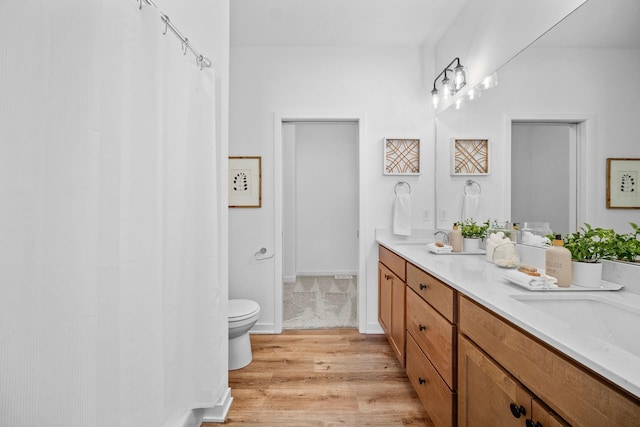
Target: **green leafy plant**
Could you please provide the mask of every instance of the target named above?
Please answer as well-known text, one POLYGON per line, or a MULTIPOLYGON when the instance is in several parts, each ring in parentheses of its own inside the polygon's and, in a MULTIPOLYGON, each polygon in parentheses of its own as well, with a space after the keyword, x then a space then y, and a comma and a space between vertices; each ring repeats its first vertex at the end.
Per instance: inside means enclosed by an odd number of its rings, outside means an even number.
POLYGON ((595 228, 586 223, 576 232, 568 234, 564 238, 564 246, 571 252, 573 260, 580 262, 597 262, 603 259, 611 259, 615 258, 615 250, 617 243, 616 233, 613 229, 595 228))
POLYGON ((640 228, 634 223, 629 223, 634 231, 628 233, 615 235, 615 244, 613 248, 613 259, 622 260, 620 261, 636 262, 640 256, 640 228))
POLYGON ((489 220, 480 225, 476 223, 474 219, 470 218, 463 221, 458 221, 463 238, 479 238, 481 239, 485 237, 486 231, 489 227, 489 220))

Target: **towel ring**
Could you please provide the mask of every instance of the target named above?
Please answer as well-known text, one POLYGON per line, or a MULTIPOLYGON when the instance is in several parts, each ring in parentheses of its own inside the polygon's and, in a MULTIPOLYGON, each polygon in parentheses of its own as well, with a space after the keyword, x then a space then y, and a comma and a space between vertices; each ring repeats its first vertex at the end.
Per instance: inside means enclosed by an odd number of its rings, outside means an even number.
POLYGON ((394 187, 394 192, 397 196, 398 194, 398 188, 406 185, 408 188, 406 195, 407 194, 411 194, 411 188, 410 184, 405 181, 399 181, 394 187))
POLYGON ((463 189, 464 194, 467 195, 467 189, 470 187, 477 186, 478 190, 477 194, 481 194, 482 189, 479 183, 473 180, 470 179, 466 181, 466 184, 464 188, 463 189))

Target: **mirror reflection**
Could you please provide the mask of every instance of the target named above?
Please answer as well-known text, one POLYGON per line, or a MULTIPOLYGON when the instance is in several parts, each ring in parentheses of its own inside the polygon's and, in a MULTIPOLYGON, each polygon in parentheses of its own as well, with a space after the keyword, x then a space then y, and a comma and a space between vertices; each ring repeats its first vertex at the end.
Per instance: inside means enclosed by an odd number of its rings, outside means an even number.
POLYGON ((436 173, 438 228, 448 228, 461 216, 464 184, 469 177, 479 182, 483 189, 479 212, 480 219, 497 219, 515 222, 549 222, 553 231, 566 234, 586 222, 595 226, 613 228, 620 232, 630 231, 629 222, 640 222, 640 210, 606 208, 606 158, 640 158, 640 144, 636 141, 640 131, 640 80, 634 77, 640 68, 640 3, 636 0, 589 0, 534 43, 498 70, 499 85, 457 108, 453 106, 438 115, 436 125, 436 173), (458 138, 489 139, 489 174, 485 176, 460 176, 451 174, 452 140, 458 138))

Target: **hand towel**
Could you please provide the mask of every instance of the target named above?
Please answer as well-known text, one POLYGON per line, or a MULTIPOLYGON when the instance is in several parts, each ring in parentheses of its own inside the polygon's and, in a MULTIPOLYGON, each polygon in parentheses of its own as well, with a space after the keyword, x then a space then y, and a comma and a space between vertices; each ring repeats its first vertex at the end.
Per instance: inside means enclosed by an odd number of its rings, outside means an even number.
POLYGON ((439 254, 444 254, 451 253, 452 251, 452 246, 446 245, 442 247, 436 246, 435 243, 429 243, 427 246, 427 250, 434 253, 439 254))
POLYGON ((393 214, 393 225, 392 223, 393 234, 406 236, 411 235, 412 230, 411 223, 411 214, 412 210, 411 205, 411 199, 410 194, 397 194, 394 205, 393 214))
POLYGON ((470 219, 472 218, 476 220, 480 220, 480 210, 479 212, 480 204, 480 194, 465 194, 463 198, 462 211, 462 220, 470 219))

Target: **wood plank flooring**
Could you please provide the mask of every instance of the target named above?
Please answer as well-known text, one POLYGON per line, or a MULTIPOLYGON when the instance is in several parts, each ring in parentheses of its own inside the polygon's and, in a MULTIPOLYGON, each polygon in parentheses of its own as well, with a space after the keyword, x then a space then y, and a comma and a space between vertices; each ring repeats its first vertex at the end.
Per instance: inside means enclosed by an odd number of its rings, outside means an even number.
MULTIPOLYGON (((234 425, 285 426, 394 426, 410 425, 434 427, 430 420, 384 335, 364 335, 353 329, 334 329, 330 330, 291 330, 278 335, 251 335, 253 354, 253 363, 243 369, 229 372, 229 383, 234 399, 226 424, 234 425)), ((216 427, 211 423, 203 423, 202 427, 216 427)))

